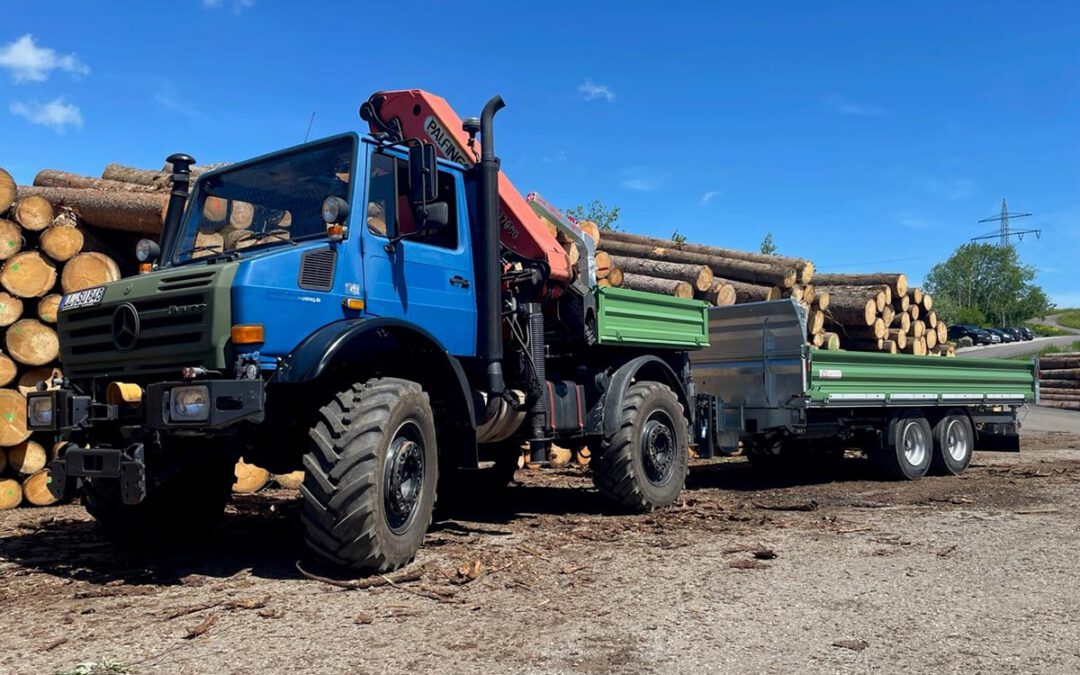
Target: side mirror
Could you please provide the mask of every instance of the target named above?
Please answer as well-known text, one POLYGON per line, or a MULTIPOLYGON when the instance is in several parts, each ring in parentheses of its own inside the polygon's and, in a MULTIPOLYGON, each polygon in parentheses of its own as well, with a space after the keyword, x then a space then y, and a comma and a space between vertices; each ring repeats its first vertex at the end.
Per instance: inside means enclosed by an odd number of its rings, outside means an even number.
POLYGON ((437 174, 437 164, 435 147, 427 142, 416 145, 410 146, 408 158, 409 168, 409 187, 410 201, 415 205, 423 204, 435 201, 438 195, 437 174))
POLYGON ((447 202, 433 202, 416 208, 416 214, 421 225, 421 229, 431 231, 441 229, 449 224, 449 207, 447 202))

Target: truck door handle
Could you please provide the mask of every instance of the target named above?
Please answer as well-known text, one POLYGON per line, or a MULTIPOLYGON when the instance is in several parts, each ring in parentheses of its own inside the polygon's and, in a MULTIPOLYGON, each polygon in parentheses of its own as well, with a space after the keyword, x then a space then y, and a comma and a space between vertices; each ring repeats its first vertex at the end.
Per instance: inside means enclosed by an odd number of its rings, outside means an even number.
POLYGON ((464 289, 468 289, 470 285, 470 281, 459 275, 454 275, 456 276, 451 277, 449 281, 450 284, 464 289))

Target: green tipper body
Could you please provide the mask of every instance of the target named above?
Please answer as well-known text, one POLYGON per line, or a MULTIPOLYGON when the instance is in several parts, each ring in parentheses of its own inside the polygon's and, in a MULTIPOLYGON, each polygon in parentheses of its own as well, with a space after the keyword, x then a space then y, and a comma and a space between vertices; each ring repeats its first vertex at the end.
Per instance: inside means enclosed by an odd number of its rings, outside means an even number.
POLYGON ((810 356, 810 373, 808 395, 812 404, 841 405, 867 401, 871 396, 884 405, 916 405, 1021 403, 1035 401, 1035 367, 1032 362, 991 359, 949 358, 847 351, 831 351, 812 349, 810 356))
POLYGON ((614 287, 597 287, 594 291, 596 295, 598 339, 599 344, 613 346, 655 347, 688 350, 700 349, 708 345, 708 304, 704 302, 614 287))

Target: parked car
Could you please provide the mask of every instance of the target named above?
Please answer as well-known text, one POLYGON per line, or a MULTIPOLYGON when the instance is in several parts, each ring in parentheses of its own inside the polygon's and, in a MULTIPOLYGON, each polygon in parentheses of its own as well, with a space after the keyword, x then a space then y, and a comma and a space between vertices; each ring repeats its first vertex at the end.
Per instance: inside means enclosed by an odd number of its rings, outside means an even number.
POLYGON ((1035 337, 1034 331, 1030 328, 1025 326, 1020 328, 1019 329, 1024 336, 1024 340, 1033 340, 1035 337))
POLYGON ((1016 338, 1004 329, 1000 328, 987 328, 988 332, 999 337, 1001 343, 1011 343, 1016 341, 1016 338))
POLYGON ((1008 327, 1008 328, 1001 329, 1013 337, 1016 342, 1024 341, 1027 339, 1025 335, 1021 329, 1016 327, 1008 327))
MULTIPOLYGON (((958 340, 965 337, 971 339, 973 344, 978 345, 987 345, 995 343, 995 336, 985 330, 975 326, 969 325, 958 324, 948 327, 948 336, 949 340, 958 340)), ((1000 337, 996 340, 1000 343, 1000 337)))

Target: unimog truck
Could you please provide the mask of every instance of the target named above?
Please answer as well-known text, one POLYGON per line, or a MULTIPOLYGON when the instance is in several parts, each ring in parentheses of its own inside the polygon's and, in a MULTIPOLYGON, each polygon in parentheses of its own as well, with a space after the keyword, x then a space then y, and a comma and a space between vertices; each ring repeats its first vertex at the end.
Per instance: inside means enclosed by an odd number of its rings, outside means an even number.
MULTIPOLYGON (((1036 397, 1031 365, 820 352, 804 345, 805 313, 791 301, 708 309, 706 303, 598 285, 584 260, 575 266, 532 207, 501 172, 492 128, 503 99, 491 98, 478 118, 460 120, 443 100, 424 91, 375 93, 360 109, 371 133, 334 136, 206 172, 189 187, 190 156, 172 155, 173 185, 162 237, 139 243, 143 274, 64 296, 57 319, 64 379, 27 397, 29 427, 65 440, 50 468, 55 495, 79 491, 87 509, 107 532, 121 538, 203 531, 223 514, 238 457, 280 473, 304 469, 302 520, 311 554, 324 564, 361 571, 387 571, 409 563, 422 543, 439 493, 481 500, 511 480, 523 448, 535 463, 545 462, 552 443, 591 450, 594 483, 616 510, 641 511, 670 505, 682 491, 692 448, 702 458, 742 449, 763 464, 789 456, 824 457, 841 447, 861 447, 898 478, 915 479, 932 469, 960 473, 977 445, 1016 448, 1015 408, 1036 397)), ((571 221, 560 224, 587 246, 571 221)))

